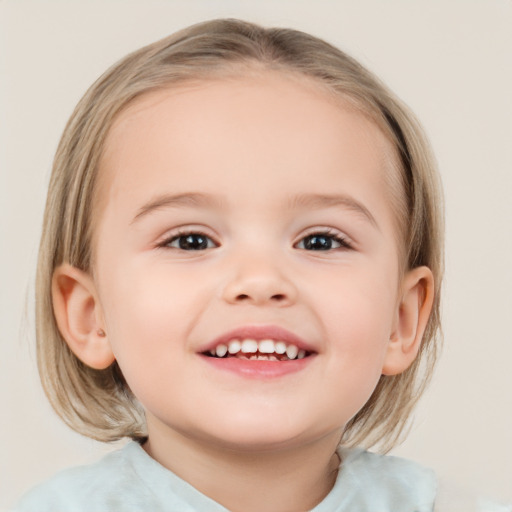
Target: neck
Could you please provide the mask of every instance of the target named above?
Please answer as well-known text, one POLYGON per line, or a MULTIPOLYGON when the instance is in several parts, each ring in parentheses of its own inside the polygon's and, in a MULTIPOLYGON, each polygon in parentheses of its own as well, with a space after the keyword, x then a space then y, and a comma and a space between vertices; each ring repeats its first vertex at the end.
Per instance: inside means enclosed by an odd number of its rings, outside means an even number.
POLYGON ((335 482, 340 461, 336 453, 336 449, 340 435, 339 431, 314 442, 297 447, 263 451, 235 450, 188 438, 175 432, 170 435, 167 431, 165 438, 158 435, 158 431, 150 431, 148 440, 143 447, 147 453, 165 467, 206 495, 233 512, 260 512, 267 509, 276 512, 302 511, 312 509, 329 493, 335 482))

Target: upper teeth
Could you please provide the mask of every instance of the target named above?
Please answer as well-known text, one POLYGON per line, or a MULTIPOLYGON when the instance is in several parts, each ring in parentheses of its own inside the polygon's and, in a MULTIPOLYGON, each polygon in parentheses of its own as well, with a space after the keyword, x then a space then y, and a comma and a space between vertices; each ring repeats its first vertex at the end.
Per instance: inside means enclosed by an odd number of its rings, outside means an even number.
POLYGON ((219 357, 223 357, 228 353, 233 356, 240 353, 245 354, 254 354, 258 352, 261 354, 277 354, 281 355, 285 354, 290 359, 301 359, 305 357, 306 351, 293 344, 288 344, 283 341, 275 341, 271 339, 264 339, 259 341, 252 339, 245 339, 241 340, 235 339, 226 344, 218 344, 215 348, 210 350, 210 354, 219 357))

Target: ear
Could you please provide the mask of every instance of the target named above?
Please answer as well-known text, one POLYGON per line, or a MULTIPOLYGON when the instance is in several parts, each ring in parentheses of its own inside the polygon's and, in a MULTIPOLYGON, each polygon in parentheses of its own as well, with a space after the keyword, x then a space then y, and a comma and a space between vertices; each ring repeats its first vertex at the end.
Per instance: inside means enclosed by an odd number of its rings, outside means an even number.
POLYGON ((434 297, 434 280, 432 272, 428 267, 422 266, 407 272, 403 280, 401 301, 398 306, 396 321, 390 339, 382 371, 382 375, 395 375, 403 372, 412 364, 418 353, 426 326, 432 309, 434 297))
POLYGON ((95 369, 104 369, 114 362, 115 358, 112 352, 105 330, 102 311, 97 297, 95 285, 90 275, 68 264, 63 264, 55 269, 52 281, 52 296, 54 312, 58 327, 61 334, 74 354, 85 364, 95 369))

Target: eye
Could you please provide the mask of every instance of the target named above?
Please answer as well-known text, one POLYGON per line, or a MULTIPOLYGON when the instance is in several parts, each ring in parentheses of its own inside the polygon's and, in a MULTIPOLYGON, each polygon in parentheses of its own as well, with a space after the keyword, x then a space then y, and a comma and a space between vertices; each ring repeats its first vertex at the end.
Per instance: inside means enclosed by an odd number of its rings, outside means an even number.
POLYGON ((187 233, 181 233, 168 239, 161 244, 161 247, 173 248, 188 251, 201 251, 217 247, 217 245, 211 238, 204 234, 199 232, 189 232, 187 233))
POLYGON ((326 251, 343 248, 347 249, 351 248, 350 244, 346 241, 344 237, 339 234, 330 232, 319 232, 310 234, 300 240, 296 246, 297 248, 310 251, 326 251))

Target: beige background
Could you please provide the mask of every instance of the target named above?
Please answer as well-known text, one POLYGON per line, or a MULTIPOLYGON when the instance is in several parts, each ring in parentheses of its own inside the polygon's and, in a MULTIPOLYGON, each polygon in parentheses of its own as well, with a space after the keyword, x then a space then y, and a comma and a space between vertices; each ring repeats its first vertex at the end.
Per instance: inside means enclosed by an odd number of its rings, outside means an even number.
POLYGON ((447 273, 444 308, 446 348, 433 385, 422 401, 410 437, 395 453, 413 458, 470 487, 477 487, 500 498, 512 500, 512 259, 512 2, 508 0, 482 0, 242 1, 48 1, 0 0, 0 406, 0 510, 8 507, 21 492, 65 466, 91 461, 110 448, 85 439, 68 430, 49 408, 37 381, 33 344, 32 299, 31 290, 46 184, 56 143, 75 103, 97 76, 122 55, 188 24, 214 17, 235 16, 270 25, 284 25, 309 31, 342 47, 377 73, 410 105, 424 123, 438 157, 446 190, 447 210, 447 273))

